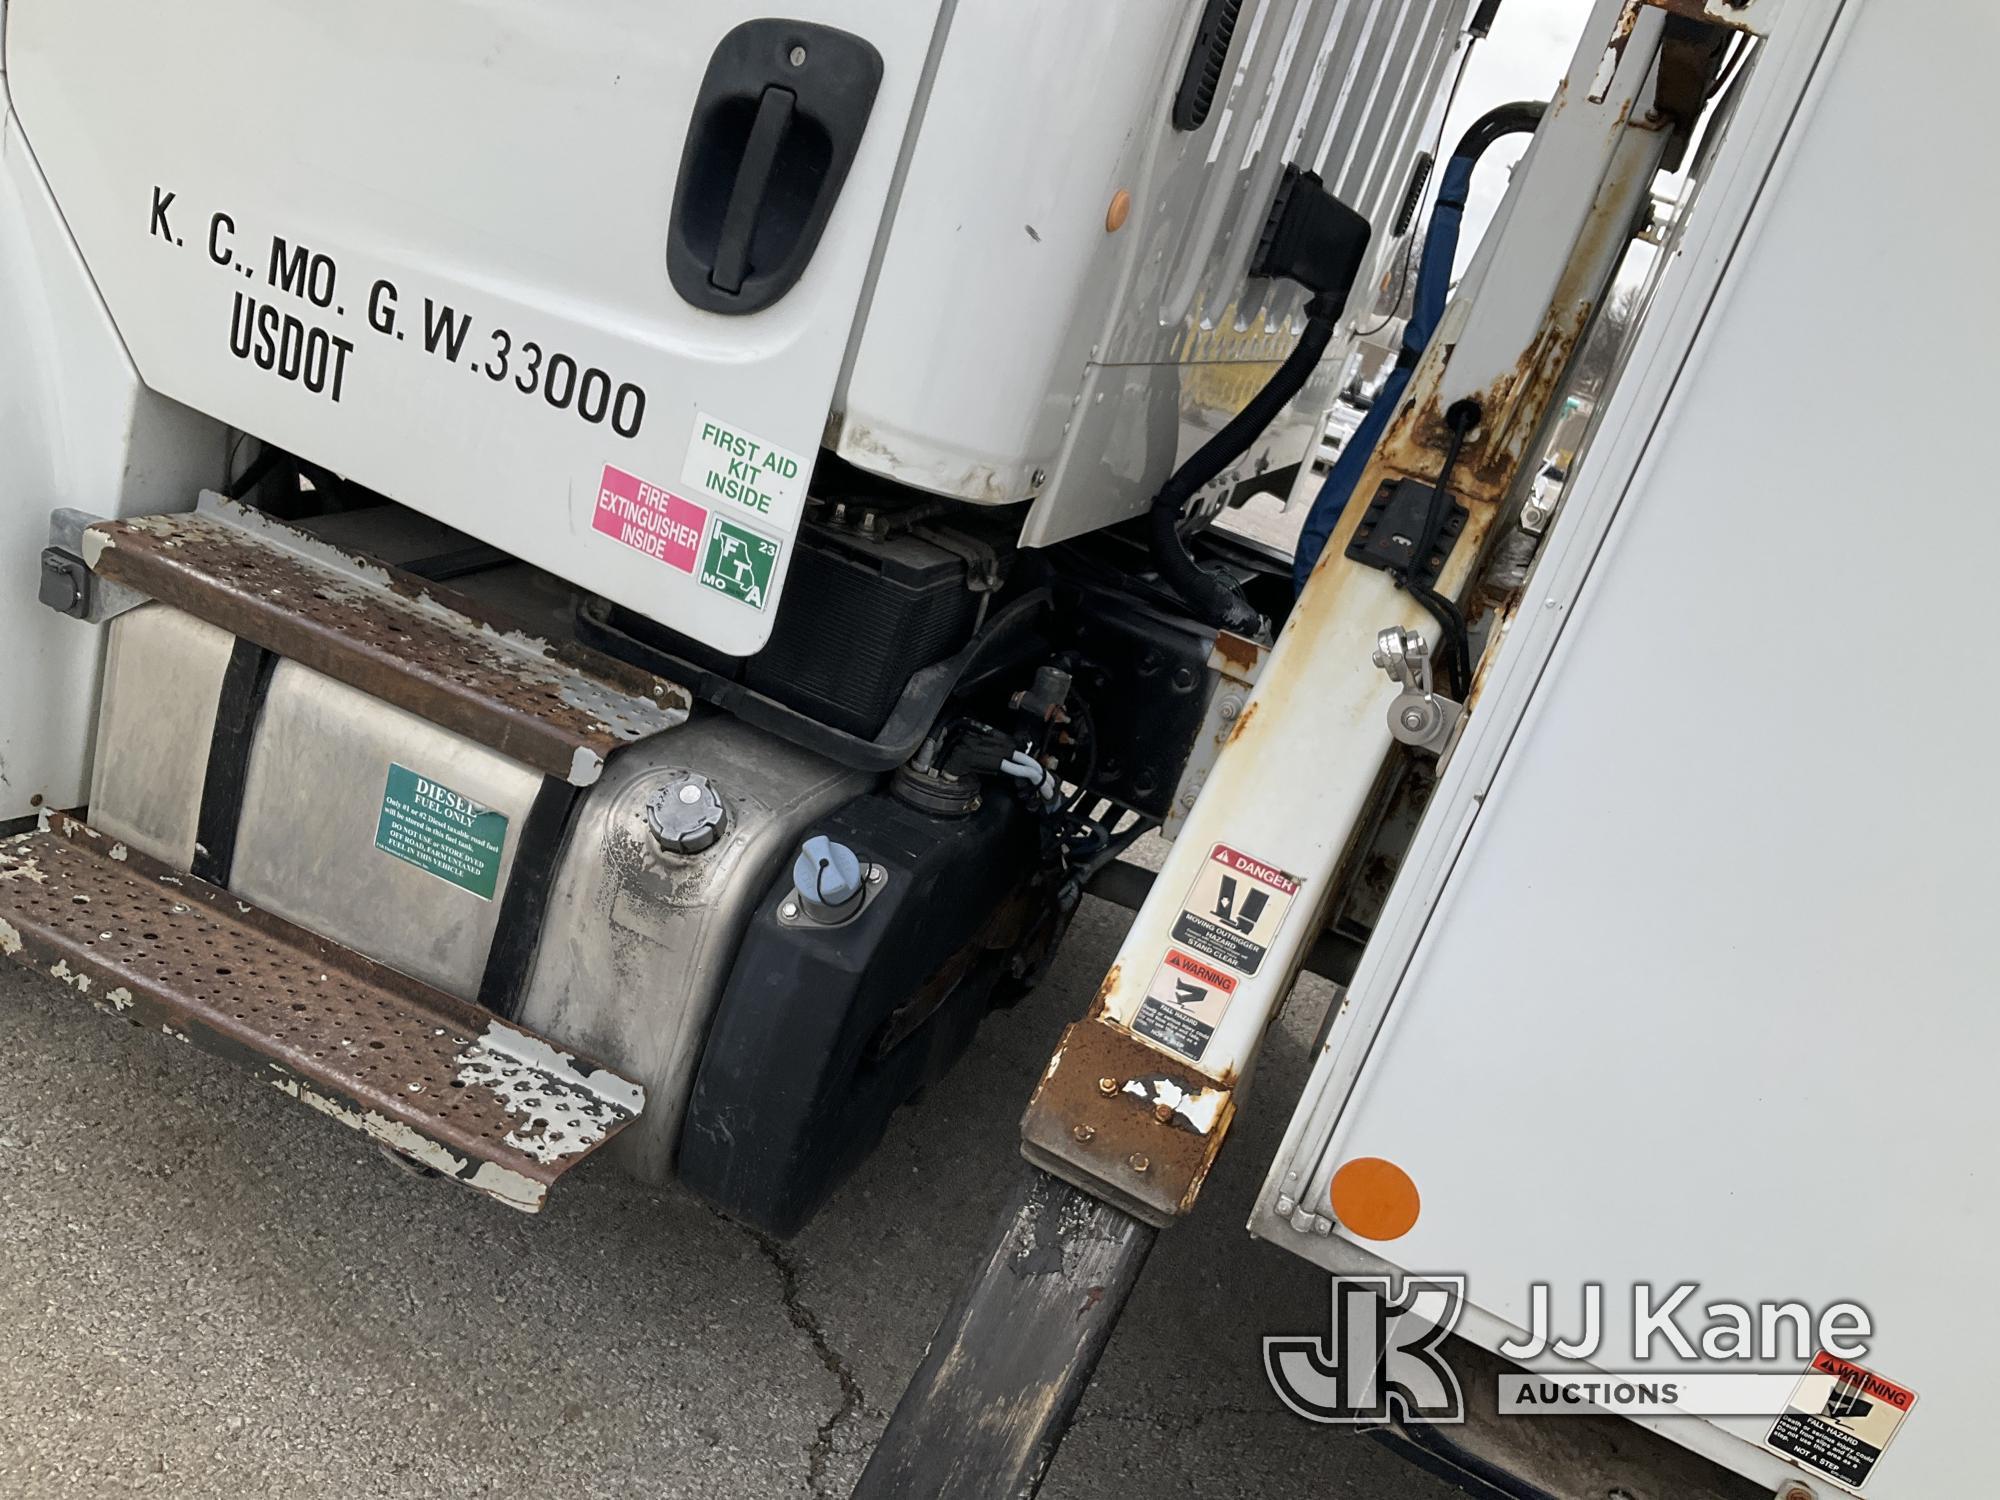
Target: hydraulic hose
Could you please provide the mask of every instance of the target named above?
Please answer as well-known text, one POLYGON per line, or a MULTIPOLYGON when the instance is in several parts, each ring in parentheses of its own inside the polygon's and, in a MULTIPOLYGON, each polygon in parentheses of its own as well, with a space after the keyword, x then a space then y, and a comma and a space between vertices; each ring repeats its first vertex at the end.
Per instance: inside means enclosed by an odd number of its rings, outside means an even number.
POLYGON ((1487 149, 1507 135, 1534 132, 1547 106, 1539 101, 1522 101, 1499 106, 1474 121, 1461 138, 1439 179, 1439 190, 1425 238, 1411 315, 1405 325, 1396 365, 1329 474, 1301 532, 1295 555, 1295 587, 1302 589, 1341 518, 1403 396, 1415 368, 1436 329, 1447 302, 1463 216, 1474 168, 1487 149))
POLYGON ((1307 322, 1296 346, 1273 377, 1248 404, 1169 478, 1152 502, 1150 514, 1150 547, 1162 578, 1207 624, 1253 636, 1263 624, 1259 614, 1229 581, 1193 560, 1179 531, 1185 504, 1256 440, 1300 393, 1315 371, 1330 342, 1341 310, 1338 304, 1316 297, 1307 305, 1307 322))

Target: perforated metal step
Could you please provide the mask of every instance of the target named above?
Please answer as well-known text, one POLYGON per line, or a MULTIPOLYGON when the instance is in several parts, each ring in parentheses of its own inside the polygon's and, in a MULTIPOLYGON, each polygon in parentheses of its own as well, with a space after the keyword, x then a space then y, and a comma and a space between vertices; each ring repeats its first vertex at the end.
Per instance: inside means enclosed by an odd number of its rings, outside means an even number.
POLYGON ((96 574, 467 737, 574 786, 592 785, 615 750, 686 722, 691 699, 685 689, 580 646, 529 638, 449 590, 339 549, 220 496, 204 495, 197 512, 97 522, 82 533, 83 557, 96 574))
POLYGON ((536 1212, 553 1182, 638 1115, 645 1100, 640 1086, 562 1051, 545 1039, 305 932, 192 876, 175 872, 71 819, 56 819, 43 831, 0 842, 0 953, 55 977, 103 1013, 241 1062, 274 1088, 426 1166, 523 1211, 536 1212))

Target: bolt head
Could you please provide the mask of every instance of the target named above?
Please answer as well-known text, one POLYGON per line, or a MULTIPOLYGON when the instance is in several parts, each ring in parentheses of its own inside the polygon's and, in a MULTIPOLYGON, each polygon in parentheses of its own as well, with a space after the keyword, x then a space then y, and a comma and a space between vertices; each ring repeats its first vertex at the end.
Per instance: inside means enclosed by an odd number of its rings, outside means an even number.
POLYGON ((1174 1115, 1174 1108, 1170 1104, 1162 1103, 1155 1106, 1154 1113, 1156 1120, 1163 1124, 1170 1123, 1174 1115))
POLYGON ((1108 1097, 1116 1094, 1117 1090, 1116 1080, 1110 1077, 1100 1077, 1097 1087, 1100 1093, 1108 1097))
POLYGON ((1413 731, 1421 730, 1425 724, 1425 716, 1421 709, 1412 707, 1404 710, 1401 716, 1401 721, 1404 728, 1413 731))
POLYGON ((1230 722, 1238 718, 1242 710, 1243 704, 1241 699, 1233 695, 1224 699, 1218 707, 1219 718, 1224 722, 1230 722))
POLYGON ((1149 1169, 1150 1161, 1144 1154, 1135 1153, 1128 1158, 1128 1164, 1133 1171, 1143 1173, 1149 1169))
POLYGON ((1074 1139, 1080 1143, 1086 1143, 1093 1139, 1096 1133, 1094 1127, 1087 1124, 1078 1124, 1073 1129, 1072 1134, 1074 1139))
POLYGON ((795 45, 789 50, 788 59, 792 67, 801 67, 807 61, 808 53, 806 48, 801 45, 795 45))
POLYGON ((785 901, 780 908, 780 915, 787 919, 793 919, 798 916, 799 908, 795 901, 785 901))

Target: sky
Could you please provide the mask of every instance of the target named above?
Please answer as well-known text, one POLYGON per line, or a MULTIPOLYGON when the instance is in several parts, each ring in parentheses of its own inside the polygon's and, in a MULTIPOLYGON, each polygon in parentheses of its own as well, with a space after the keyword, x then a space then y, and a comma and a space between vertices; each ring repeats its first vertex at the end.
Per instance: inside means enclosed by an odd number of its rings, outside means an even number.
MULTIPOLYGON (((1443 134, 1442 158, 1474 119, 1496 105, 1517 100, 1549 98, 1568 63, 1592 7, 1592 0, 1503 0, 1490 36, 1476 44, 1443 134)), ((1458 266, 1461 272, 1499 205, 1511 168, 1527 145, 1526 136, 1497 143, 1482 160, 1474 178, 1459 249, 1458 266)))

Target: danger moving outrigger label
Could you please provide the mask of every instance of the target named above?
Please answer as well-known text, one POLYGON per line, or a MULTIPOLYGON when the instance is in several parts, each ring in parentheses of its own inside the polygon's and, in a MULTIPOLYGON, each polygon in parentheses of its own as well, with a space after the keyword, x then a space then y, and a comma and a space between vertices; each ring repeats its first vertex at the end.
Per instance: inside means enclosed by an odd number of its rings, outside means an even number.
POLYGON ((1171 933, 1174 940, 1246 975, 1255 975, 1301 886, 1295 878, 1223 844, 1217 844, 1191 888, 1171 933))
POLYGON ((1768 1447, 1803 1466, 1857 1492, 1867 1482, 1881 1456, 1916 1400, 1916 1393, 1855 1364, 1821 1351, 1799 1382, 1765 1442, 1768 1447))
POLYGON ((1152 982, 1132 1024, 1133 1031, 1193 1060, 1199 1060, 1231 1002, 1240 980, 1219 968, 1192 955, 1170 948, 1152 982))

